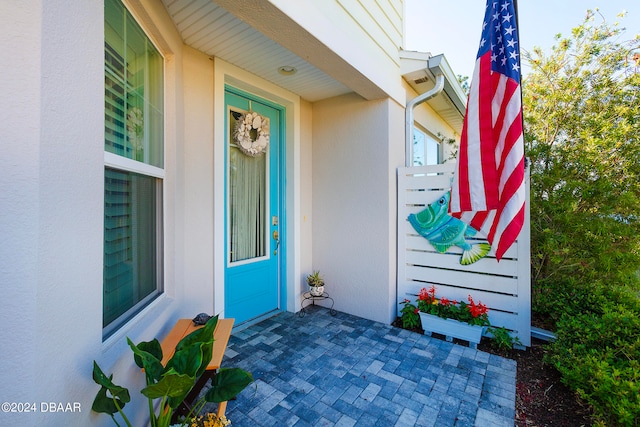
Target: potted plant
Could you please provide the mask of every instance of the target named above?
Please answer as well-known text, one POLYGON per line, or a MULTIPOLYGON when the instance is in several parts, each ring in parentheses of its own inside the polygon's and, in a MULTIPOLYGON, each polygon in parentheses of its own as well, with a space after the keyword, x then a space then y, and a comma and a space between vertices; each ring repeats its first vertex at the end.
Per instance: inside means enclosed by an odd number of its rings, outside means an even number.
POLYGON ((403 301, 402 316, 403 324, 415 323, 415 317, 419 316, 422 327, 426 334, 438 333, 446 336, 447 341, 457 338, 469 341, 471 347, 476 348, 486 328, 490 326, 487 306, 478 301, 477 304, 469 294, 468 302, 462 301, 450 300, 444 297, 437 297, 435 291, 435 285, 427 289, 423 287, 419 293, 416 306, 406 299, 403 301))
MULTIPOLYGON (((134 360, 138 367, 143 368, 147 386, 140 391, 148 400, 151 427, 169 427, 174 411, 186 397, 204 372, 212 357, 213 336, 218 320, 218 315, 208 320, 205 325, 186 336, 177 344, 175 353, 164 367, 161 362, 163 358, 161 345, 157 339, 149 342, 142 342, 136 345, 129 339, 126 339, 134 354, 134 360), (160 399, 160 405, 153 405, 155 399, 160 399)), ((182 425, 186 423, 200 411, 206 402, 220 403, 230 400, 253 381, 252 374, 239 368, 220 368, 211 381, 211 387, 199 401, 195 404, 182 425)), ((126 425, 132 427, 122 409, 130 400, 129 390, 112 382, 113 375, 107 377, 94 360, 93 379, 101 387, 94 400, 92 410, 110 415, 116 424, 120 426, 114 414, 119 413, 126 425)))
POLYGON ((324 292, 324 280, 321 276, 319 271, 315 270, 313 273, 307 276, 307 282, 309 286, 309 290, 312 296, 322 296, 324 292))

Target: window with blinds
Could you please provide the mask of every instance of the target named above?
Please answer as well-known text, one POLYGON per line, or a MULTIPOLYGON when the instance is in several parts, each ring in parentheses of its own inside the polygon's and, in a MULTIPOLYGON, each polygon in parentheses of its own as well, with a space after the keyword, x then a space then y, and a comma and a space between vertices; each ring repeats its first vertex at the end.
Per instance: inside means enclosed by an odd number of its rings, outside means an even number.
POLYGON ((163 58, 155 47, 119 0, 106 0, 105 5, 105 151, 162 168, 163 164, 163 58))
POLYGON ((109 335, 161 293, 163 286, 162 243, 163 239, 162 200, 164 149, 163 58, 130 13, 119 0, 105 0, 105 152, 114 155, 105 167, 104 210, 103 324, 105 337, 109 335), (154 176, 139 173, 146 168, 137 167, 138 162, 153 166, 154 176))

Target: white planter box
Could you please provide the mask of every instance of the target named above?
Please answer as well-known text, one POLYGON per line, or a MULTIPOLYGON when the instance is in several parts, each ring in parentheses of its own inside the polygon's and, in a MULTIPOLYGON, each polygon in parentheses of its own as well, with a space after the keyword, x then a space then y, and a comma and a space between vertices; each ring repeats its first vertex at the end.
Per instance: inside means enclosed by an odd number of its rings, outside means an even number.
POLYGON ((477 344, 480 343, 485 327, 476 325, 470 325, 466 323, 451 319, 446 319, 425 313, 419 312, 421 323, 426 335, 430 336, 433 333, 441 334, 446 336, 446 340, 450 342, 455 338, 468 341, 470 347, 477 348, 477 344))

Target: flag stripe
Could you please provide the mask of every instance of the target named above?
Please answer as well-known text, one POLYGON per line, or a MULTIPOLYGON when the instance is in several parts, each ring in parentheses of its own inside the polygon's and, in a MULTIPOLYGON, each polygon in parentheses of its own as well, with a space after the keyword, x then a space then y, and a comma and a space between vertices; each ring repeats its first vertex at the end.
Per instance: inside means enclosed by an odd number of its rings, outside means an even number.
MULTIPOLYGON (((469 210, 475 210, 479 211, 492 209, 497 206, 497 187, 495 160, 495 151, 491 143, 494 133, 493 124, 490 116, 484 113, 483 106, 490 105, 493 95, 489 84, 478 84, 480 94, 478 108, 479 111, 478 120, 480 124, 480 132, 477 138, 473 143, 480 145, 481 157, 475 157, 476 161, 468 166, 470 170, 480 170, 481 181, 477 182, 476 186, 483 188, 484 192, 472 193, 470 197, 472 203, 469 210), (481 165, 487 165, 483 168, 481 165)), ((480 58, 481 64, 479 72, 479 80, 490 79, 491 63, 491 59, 489 55, 484 55, 480 58)), ((473 142, 469 138, 467 142, 473 142)))
POLYGON ((514 194, 504 208, 498 210, 496 214, 497 221, 494 220, 491 231, 492 239, 495 243, 496 258, 500 258, 516 240, 524 223, 524 191, 520 198, 520 194, 514 194), (503 215, 504 211, 509 210, 514 210, 518 209, 513 216, 507 216, 503 215))

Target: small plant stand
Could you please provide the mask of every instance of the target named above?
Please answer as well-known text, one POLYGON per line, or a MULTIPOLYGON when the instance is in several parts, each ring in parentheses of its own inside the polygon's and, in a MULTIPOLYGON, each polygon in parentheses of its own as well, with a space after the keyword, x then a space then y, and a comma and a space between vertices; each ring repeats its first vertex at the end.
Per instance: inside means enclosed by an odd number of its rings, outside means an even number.
POLYGON ((327 292, 323 292, 321 295, 317 296, 312 295, 310 292, 305 292, 302 299, 301 304, 301 309, 299 312, 299 317, 304 317, 306 313, 306 308, 310 305, 315 305, 315 301, 327 300, 331 300, 331 307, 329 308, 331 316, 335 316, 338 312, 333 308, 334 304, 333 298, 331 298, 327 292))

